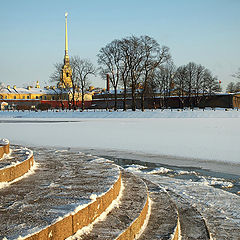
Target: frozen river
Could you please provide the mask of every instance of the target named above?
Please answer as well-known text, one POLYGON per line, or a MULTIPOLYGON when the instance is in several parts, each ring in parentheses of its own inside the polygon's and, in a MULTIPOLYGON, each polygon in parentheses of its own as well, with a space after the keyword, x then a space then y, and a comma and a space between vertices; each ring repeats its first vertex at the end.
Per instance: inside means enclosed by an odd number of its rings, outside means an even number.
MULTIPOLYGON (((221 110, 215 111, 203 111, 198 110, 184 112, 170 111, 122 112, 16 112, 0 112, 0 127, 1 137, 7 138, 12 142, 18 144, 33 144, 37 146, 81 147, 102 150, 107 149, 165 156, 169 159, 178 157, 192 160, 200 160, 205 167, 204 161, 211 164, 215 161, 220 162, 240 164, 240 150, 239 146, 240 132, 239 123, 240 111, 233 110, 225 111, 221 110)), ((191 162, 195 166, 194 161, 191 162)))
POLYGON ((105 118, 88 118, 91 114, 74 113, 66 119, 66 114, 59 115, 51 112, 51 116, 44 116, 38 113, 27 116, 19 112, 11 115, 0 113, 0 127, 1 137, 8 138, 11 143, 29 146, 49 146, 57 148, 65 148, 71 151, 79 151, 110 159, 127 169, 162 186, 171 192, 180 197, 198 209, 205 219, 215 239, 240 239, 240 154, 239 141, 240 137, 239 118, 239 111, 226 112, 222 111, 217 112, 203 113, 199 111, 193 113, 187 112, 180 116, 178 112, 169 113, 164 115, 147 116, 140 118, 130 118, 131 111, 126 119, 117 113, 111 117, 104 112, 105 118))

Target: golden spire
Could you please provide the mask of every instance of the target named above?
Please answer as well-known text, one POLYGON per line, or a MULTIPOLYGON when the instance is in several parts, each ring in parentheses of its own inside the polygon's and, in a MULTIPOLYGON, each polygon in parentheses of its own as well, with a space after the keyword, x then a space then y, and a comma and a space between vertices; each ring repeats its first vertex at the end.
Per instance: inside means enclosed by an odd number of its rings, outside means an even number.
POLYGON ((57 87, 70 88, 72 87, 72 69, 71 69, 69 57, 68 52, 68 43, 67 26, 67 18, 68 14, 66 11, 65 16, 65 49, 64 64, 62 68, 62 70, 60 82, 57 87))
POLYGON ((68 43, 67 28, 67 18, 68 14, 66 11, 65 16, 65 56, 68 56, 68 43))

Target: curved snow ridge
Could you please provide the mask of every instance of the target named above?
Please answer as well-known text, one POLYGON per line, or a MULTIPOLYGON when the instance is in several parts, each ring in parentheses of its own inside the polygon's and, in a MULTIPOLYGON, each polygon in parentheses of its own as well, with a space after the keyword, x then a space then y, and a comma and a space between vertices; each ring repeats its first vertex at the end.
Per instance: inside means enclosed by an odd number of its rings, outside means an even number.
MULTIPOLYGON (((91 162, 100 163, 115 163, 111 160, 109 160, 105 158, 99 157, 94 158, 96 159, 91 160, 91 162)), ((93 157, 95 157, 94 155, 93 157)))
POLYGON ((200 182, 204 185, 208 186, 208 185, 212 186, 216 186, 217 185, 221 186, 221 188, 230 188, 234 187, 234 184, 233 183, 222 178, 208 177, 201 176, 200 182))
MULTIPOLYGON (((222 188, 230 188, 234 187, 234 183, 230 181, 228 181, 222 178, 219 178, 207 176, 200 176, 197 172, 193 171, 179 170, 175 170, 162 167, 158 167, 160 168, 156 168, 148 172, 145 173, 150 174, 155 174, 157 175, 166 174, 170 173, 177 176, 178 175, 194 175, 197 177, 198 181, 191 180, 194 182, 198 182, 202 184, 202 185, 211 186, 219 186, 222 188)), ((131 170, 136 170, 133 168, 127 168, 131 170)))
MULTIPOLYGON (((157 175, 171 173, 169 174, 180 175, 199 175, 194 171, 178 170, 174 170, 169 168, 163 167, 157 167, 149 171, 145 171, 144 173, 149 174, 155 174, 157 175)), ((133 165, 125 165, 127 166, 125 170, 135 173, 133 172, 142 172, 140 171, 149 168, 144 166, 132 164, 133 165)))
POLYGON ((33 153, 30 149, 24 148, 17 151, 20 156, 20 159, 11 158, 11 156, 10 155, 8 159, 6 159, 5 166, 3 165, 4 166, 0 168, 0 183, 5 182, 12 182, 17 179, 21 177, 25 174, 32 168, 34 164, 34 160, 33 153), (11 160, 12 161, 7 161, 7 160, 11 160))
POLYGON ((125 170, 133 173, 136 172, 141 172, 142 169, 146 169, 147 167, 141 165, 135 164, 131 164, 133 165, 126 165, 126 166, 125 170))
POLYGON ((25 240, 46 239, 50 238, 57 239, 65 239, 72 236, 77 232, 85 227, 90 226, 95 221, 110 207, 112 203, 116 204, 116 199, 117 202, 122 190, 121 172, 119 167, 119 174, 118 178, 104 194, 98 195, 92 194, 90 197, 90 202, 86 204, 83 204, 75 208, 75 210, 69 213, 62 217, 60 217, 50 225, 46 227, 41 229, 37 229, 34 233, 29 234, 23 237, 21 236, 18 237, 18 240, 25 240))
POLYGON ((151 171, 147 172, 147 174, 165 174, 170 172, 174 172, 172 171, 174 170, 163 167, 158 167, 160 168, 156 168, 151 171))

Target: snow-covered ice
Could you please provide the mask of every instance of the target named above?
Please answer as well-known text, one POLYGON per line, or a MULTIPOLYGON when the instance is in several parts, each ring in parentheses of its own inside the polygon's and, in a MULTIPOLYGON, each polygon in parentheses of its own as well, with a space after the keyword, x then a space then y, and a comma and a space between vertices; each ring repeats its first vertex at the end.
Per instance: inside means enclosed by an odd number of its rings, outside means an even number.
POLYGON ((43 146, 57 146, 76 147, 96 149, 109 149, 156 154, 189 158, 219 161, 235 163, 240 163, 240 150, 239 146, 240 132, 239 123, 240 111, 232 110, 227 111, 221 110, 212 111, 214 110, 174 111, 165 111, 129 112, 67 112, 0 112, 0 130, 2 137, 9 138, 11 143, 43 146), (69 122, 69 119, 74 120, 74 122, 69 122))

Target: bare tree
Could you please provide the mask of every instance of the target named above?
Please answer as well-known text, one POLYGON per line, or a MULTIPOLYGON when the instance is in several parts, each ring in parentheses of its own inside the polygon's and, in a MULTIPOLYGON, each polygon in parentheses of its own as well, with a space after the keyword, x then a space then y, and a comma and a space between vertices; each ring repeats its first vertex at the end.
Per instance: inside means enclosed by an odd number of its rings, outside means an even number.
POLYGON ((186 90, 188 98, 188 105, 189 107, 193 107, 192 99, 192 95, 194 91, 194 82, 196 75, 196 71, 197 65, 193 62, 191 62, 186 65, 187 74, 186 83, 186 90))
POLYGON ((163 65, 158 66, 156 70, 155 69, 154 81, 157 88, 155 89, 158 89, 160 97, 160 102, 161 108, 163 108, 168 107, 167 98, 170 98, 172 87, 173 89, 175 72, 176 71, 175 67, 172 61, 169 61, 169 62, 163 65))
POLYGON ((132 37, 127 37, 120 40, 115 40, 103 47, 98 55, 98 62, 100 65, 100 72, 104 80, 108 73, 110 81, 114 89, 115 97, 115 105, 114 109, 117 110, 117 88, 119 84, 123 85, 124 89, 124 98, 123 109, 126 110, 127 87, 131 87, 132 103, 132 110, 135 111, 136 109, 136 93, 141 94, 142 110, 144 110, 144 99, 146 92, 150 90, 150 80, 154 74, 154 71, 156 67, 170 59, 169 49, 164 46, 161 49, 156 40, 148 36, 140 36, 142 37, 130 36, 132 37), (141 91, 137 88, 141 85, 141 91))
POLYGON ((1 81, 0 84, 0 99, 3 99, 3 95, 1 95, 1 91, 4 87, 4 85, 1 81))
POLYGON ((191 62, 186 65, 180 66, 177 70, 174 78, 176 87, 176 91, 181 103, 182 107, 186 106, 191 107, 198 106, 202 100, 207 98, 212 95, 221 90, 217 77, 214 77, 210 71, 200 64, 198 65, 195 63, 191 62), (189 102, 186 102, 186 97, 189 102))
POLYGON ((174 79, 175 81, 175 87, 176 93, 179 99, 180 103, 180 108, 184 108, 185 107, 186 85, 187 71, 186 66, 180 66, 176 71, 174 79))
POLYGON ((193 88, 194 94, 195 98, 194 96, 195 101, 194 105, 198 107, 199 107, 199 104, 204 95, 204 81, 205 67, 199 64, 200 65, 196 65, 195 71, 196 71, 195 75, 194 84, 194 90, 193 88))
POLYGON ((0 84, 0 90, 4 89, 4 85, 1 81, 0 84))
POLYGON ((54 71, 50 76, 50 80, 51 82, 55 82, 59 83, 61 78, 62 72, 62 68, 63 64, 61 63, 55 63, 54 66, 54 71))
POLYGON ((64 107, 63 100, 64 100, 66 95, 67 95, 67 99, 69 103, 69 97, 68 90, 63 88, 64 87, 60 86, 61 81, 62 77, 62 72, 63 64, 61 63, 55 63, 54 66, 54 71, 50 76, 50 82, 52 82, 56 83, 57 87, 58 87, 58 91, 55 91, 57 96, 56 101, 60 101, 61 103, 62 109, 64 109, 64 107))
POLYGON ((169 61, 171 57, 169 52, 169 48, 165 46, 164 45, 161 49, 160 47, 156 40, 148 36, 141 36, 140 39, 142 48, 143 48, 142 70, 142 74, 141 81, 142 79, 141 103, 141 108, 143 112, 144 110, 144 103, 145 95, 147 91, 149 88, 149 83, 155 69, 165 62, 169 61))
POLYGON ((90 84, 89 80, 89 76, 91 75, 95 75, 96 73, 96 69, 92 63, 87 59, 81 59, 80 57, 76 56, 71 58, 71 63, 74 75, 73 77, 75 78, 74 83, 76 90, 80 92, 81 96, 81 107, 83 111, 85 107, 84 104, 84 98, 86 91, 90 84))
POLYGON ((140 38, 134 37, 136 36, 130 36, 132 37, 125 38, 124 41, 127 42, 128 46, 128 51, 127 64, 129 71, 129 84, 131 87, 132 106, 132 110, 135 111, 136 109, 136 94, 137 86, 139 82, 142 72, 143 67, 142 62, 144 57, 144 53, 140 38))
POLYGON ((114 40, 101 49, 98 55, 98 62, 100 65, 100 72, 104 81, 108 73, 111 84, 114 89, 115 101, 114 109, 117 110, 117 86, 122 85, 124 89, 123 104, 123 109, 126 110, 127 88, 131 87, 132 110, 136 111, 136 100, 137 96, 141 96, 141 109, 144 111, 145 96, 154 96, 157 88, 162 98, 161 105, 163 107, 167 107, 172 88, 175 87, 174 91, 179 97, 181 108, 186 106, 190 107, 199 106, 201 102, 206 96, 210 96, 221 90, 217 77, 213 76, 211 72, 202 65, 191 62, 185 65, 181 66, 176 70, 176 68, 172 62, 168 47, 165 46, 161 47, 156 40, 148 36, 132 37, 126 37, 120 40, 114 40))
POLYGON ((66 85, 62 78, 63 76, 63 64, 59 63, 54 64, 55 69, 53 73, 52 73, 50 77, 50 81, 55 82, 57 82, 57 85, 60 93, 58 98, 62 100, 67 93, 68 99, 68 101, 69 109, 73 108, 75 111, 76 107, 76 101, 75 99, 78 81, 79 79, 77 69, 77 64, 74 60, 74 58, 70 58, 71 72, 71 86, 72 84, 71 88, 70 85, 66 85), (71 100, 70 98, 71 95, 71 100))
POLYGON ((212 75, 212 74, 207 68, 206 72, 205 79, 206 86, 207 96, 211 96, 216 94, 216 93, 221 91, 222 90, 217 77, 212 75))
POLYGON ((237 82, 235 85, 235 92, 240 92, 240 82, 237 82))
POLYGON ((129 40, 127 39, 122 39, 120 43, 121 58, 120 71, 120 84, 123 85, 124 90, 123 97, 123 110, 126 111, 127 109, 126 103, 127 99, 127 87, 129 86, 130 78, 130 71, 129 64, 128 60, 130 56, 128 55, 130 54, 129 47, 129 40))
POLYGON ((233 82, 231 82, 227 85, 226 92, 234 93, 235 91, 235 83, 233 82))
POLYGON ((117 89, 120 79, 121 58, 121 53, 120 42, 119 40, 115 40, 110 43, 105 46, 106 47, 101 48, 99 54, 97 55, 98 57, 98 62, 100 66, 100 73, 103 79, 105 80, 107 73, 109 77, 111 84, 114 89, 114 100, 115 98, 114 110, 117 110, 117 89))
POLYGON ((240 79, 240 67, 237 72, 235 74, 231 75, 236 78, 240 79))
POLYGON ((59 83, 58 84, 59 94, 59 99, 62 101, 66 93, 68 97, 69 107, 70 108, 76 109, 76 102, 77 94, 81 93, 82 103, 82 109, 84 109, 84 96, 89 83, 88 80, 89 75, 94 75, 96 71, 96 70, 93 65, 90 61, 86 59, 82 59, 78 56, 73 56, 75 57, 70 58, 71 72, 71 83, 72 87, 66 86, 62 80, 62 72, 63 64, 59 63, 54 64, 55 70, 51 75, 50 77, 50 81, 59 83), (69 96, 71 96, 71 100, 70 98, 69 96))

